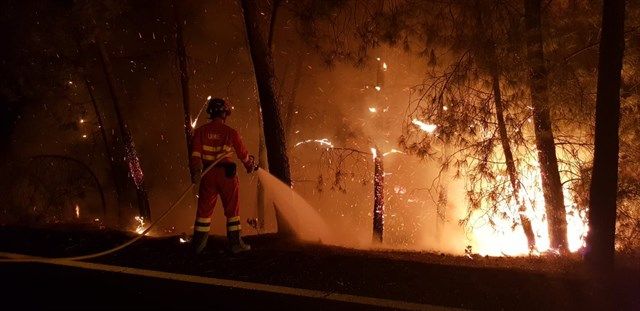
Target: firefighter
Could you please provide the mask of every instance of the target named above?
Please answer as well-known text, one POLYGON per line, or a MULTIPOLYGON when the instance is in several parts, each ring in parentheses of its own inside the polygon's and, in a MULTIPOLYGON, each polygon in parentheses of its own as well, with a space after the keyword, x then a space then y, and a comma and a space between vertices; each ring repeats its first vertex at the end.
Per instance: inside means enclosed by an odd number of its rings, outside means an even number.
POLYGON ((219 194, 227 221, 227 236, 231 252, 236 253, 250 250, 250 246, 244 243, 241 237, 241 227, 239 213, 239 183, 236 171, 236 165, 228 154, 233 148, 237 156, 241 161, 249 174, 256 169, 254 157, 250 156, 238 132, 225 124, 227 117, 231 114, 231 110, 225 101, 220 98, 210 98, 207 103, 207 112, 211 121, 195 130, 193 135, 190 167, 195 184, 200 186, 197 190, 198 196, 198 204, 194 230, 194 234, 192 242, 196 253, 201 253, 204 249, 208 240, 213 210, 219 194), (203 177, 202 172, 219 159, 221 160, 203 177))

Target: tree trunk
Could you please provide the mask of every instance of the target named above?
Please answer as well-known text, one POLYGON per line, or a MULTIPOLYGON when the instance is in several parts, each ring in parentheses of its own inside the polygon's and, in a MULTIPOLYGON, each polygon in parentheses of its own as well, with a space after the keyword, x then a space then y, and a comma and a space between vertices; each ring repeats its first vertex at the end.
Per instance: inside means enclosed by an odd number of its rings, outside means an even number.
POLYGON ((494 96, 494 101, 496 112, 496 117, 498 125, 498 130, 501 144, 505 158, 508 173, 513 192, 513 195, 516 203, 519 207, 519 214, 522 227, 528 243, 529 250, 533 251, 536 246, 535 237, 530 220, 526 215, 526 206, 519 196, 520 185, 519 182, 518 174, 510 144, 504 118, 504 109, 501 97, 501 92, 499 84, 499 73, 496 67, 492 72, 492 84, 494 96))
MULTIPOLYGON (((268 164, 269 172, 286 184, 291 186, 291 180, 289 162, 286 151, 286 143, 280 113, 280 109, 274 88, 274 73, 271 52, 263 38, 260 32, 259 21, 259 13, 255 1, 247 0, 241 1, 251 59, 253 63, 260 102, 268 164)), ((285 220, 276 213, 278 224, 278 232, 285 234, 291 234, 291 232, 283 232, 287 226, 283 226, 285 220)))
POLYGON ((383 243, 384 217, 384 182, 383 155, 380 150, 376 148, 374 156, 374 197, 373 220, 373 235, 372 239, 374 243, 383 243))
POLYGON ((567 236, 567 226, 562 187, 559 172, 551 121, 547 81, 547 70, 544 62, 543 41, 541 26, 541 0, 525 0, 526 51, 529 69, 529 80, 533 111, 533 119, 536 145, 538 152, 538 158, 547 219, 550 242, 550 247, 564 253, 568 253, 567 236))
POLYGON ((99 55, 103 72, 105 76, 110 96, 112 100, 121 137, 117 149, 116 158, 125 160, 129 170, 130 179, 134 184, 136 190, 138 211, 140 216, 148 219, 150 216, 150 208, 148 200, 148 196, 144 184, 144 176, 137 154, 133 140, 121 113, 119 99, 115 87, 115 80, 112 73, 111 66, 108 55, 101 41, 97 38, 95 41, 99 51, 99 55))
POLYGON ((519 207, 519 215, 524 233, 527 239, 529 250, 532 251, 535 249, 535 236, 532 228, 530 219, 526 216, 526 206, 519 196, 520 184, 513 154, 504 117, 504 108, 500 86, 500 80, 501 70, 497 63, 497 55, 494 40, 487 35, 488 31, 483 18, 481 1, 475 1, 477 36, 481 43, 480 60, 480 66, 487 70, 491 76, 494 104, 500 142, 504 153, 508 176, 512 187, 514 200, 519 207))
POLYGON ((599 57, 595 125, 594 161, 590 191, 590 198, 588 215, 590 228, 587 239, 588 250, 585 259, 591 267, 599 271, 607 272, 613 270, 615 253, 615 240, 616 204, 618 180, 618 166, 621 72, 624 49, 624 32, 625 0, 604 1, 602 17, 602 27, 599 57))
MULTIPOLYGON (((189 77, 187 65, 187 55, 183 35, 183 22, 179 5, 179 1, 174 0, 173 2, 175 29, 176 27, 176 51, 179 67, 182 96, 184 129, 187 148, 187 166, 190 160, 192 148, 191 143, 193 129, 190 111, 189 77)), ((195 182, 193 174, 190 181, 195 182)), ((189 171, 191 175, 191 170, 189 170, 189 171)))
MULTIPOLYGON (((112 150, 109 144, 105 126, 103 118, 101 114, 97 105, 97 102, 93 93, 92 86, 86 76, 82 73, 84 82, 94 110, 100 131, 105 150, 106 159, 109 164, 109 168, 110 173, 116 193, 117 202, 121 202, 126 196, 124 192, 125 192, 122 186, 126 184, 119 182, 118 173, 119 169, 124 171, 124 166, 119 168, 113 156, 112 150)), ((126 171, 122 175, 126 177, 126 171)), ((124 178, 125 183, 127 178, 124 178)))

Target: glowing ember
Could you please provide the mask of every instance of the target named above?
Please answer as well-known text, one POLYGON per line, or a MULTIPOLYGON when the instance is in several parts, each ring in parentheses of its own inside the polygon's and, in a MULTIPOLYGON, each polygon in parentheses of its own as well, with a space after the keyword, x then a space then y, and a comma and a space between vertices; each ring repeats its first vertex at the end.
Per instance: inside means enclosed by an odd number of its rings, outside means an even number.
POLYGON ((180 237, 179 240, 180 243, 186 243, 190 241, 188 239, 184 237, 180 237))
POLYGON ((375 86, 375 90, 377 91, 381 91, 381 86, 375 86))
POLYGON ((85 122, 85 120, 81 118, 79 121, 81 124, 85 122))
POLYGON ((87 138, 87 136, 88 135, 84 134, 83 133, 82 138, 87 138))
POLYGON ((137 232, 135 233, 141 234, 144 232, 145 228, 144 229, 145 225, 144 217, 139 216, 135 216, 134 218, 138 223, 137 227, 135 231, 137 232))
POLYGON ((80 209, 78 204, 76 204, 75 207, 75 214, 77 219, 80 218, 80 209))
POLYGON ((443 106, 443 110, 446 111, 448 110, 448 106, 444 105, 446 106, 443 106))
POLYGON ((385 63, 387 62, 383 62, 382 67, 385 72, 388 68, 387 64, 385 63))
POLYGON ((324 145, 329 147, 330 148, 334 148, 334 145, 326 138, 322 138, 324 139, 311 139, 303 141, 301 141, 295 144, 294 147, 298 147, 300 145, 313 142, 319 143, 320 145, 324 145))
POLYGON ((428 133, 432 133, 436 130, 437 126, 438 125, 432 124, 428 124, 416 119, 414 119, 413 118, 412 123, 417 126, 422 130, 428 133))
POLYGON ((378 112, 376 111, 378 110, 374 107, 369 107, 368 110, 372 113, 378 112))
POLYGON ((136 186, 140 189, 144 180, 144 176, 142 168, 136 150, 134 143, 130 137, 127 138, 129 142, 126 146, 126 158, 130 173, 133 179, 136 186))

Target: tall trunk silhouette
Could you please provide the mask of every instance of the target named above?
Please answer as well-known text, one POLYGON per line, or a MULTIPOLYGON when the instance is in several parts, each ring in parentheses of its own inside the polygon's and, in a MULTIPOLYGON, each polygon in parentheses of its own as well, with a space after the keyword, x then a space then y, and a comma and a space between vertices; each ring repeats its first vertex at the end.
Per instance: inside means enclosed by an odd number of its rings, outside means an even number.
POLYGON ((379 243, 383 243, 384 219, 384 169, 383 167, 384 157, 381 151, 377 147, 373 156, 374 158, 374 197, 373 220, 373 234, 372 238, 373 242, 379 243))
MULTIPOLYGON (((280 111, 274 87, 274 75, 272 55, 270 50, 260 31, 259 21, 260 19, 256 1, 246 0, 242 0, 241 2, 247 35, 249 49, 254 69, 260 102, 261 111, 269 171, 276 177, 286 184, 291 185, 290 169, 280 111)), ((276 210, 279 232, 288 235, 292 234, 285 224, 284 220, 276 210)))
MULTIPOLYGON (((184 43, 183 22, 180 5, 181 2, 174 0, 173 3, 175 29, 176 33, 176 52, 179 67, 181 87, 183 112, 183 123, 187 148, 187 166, 190 160, 192 147, 191 142, 192 135, 193 130, 190 109, 189 78, 186 48, 184 43)), ((190 181, 195 182, 193 174, 190 181)))
POLYGON ((535 235, 533 231, 530 219, 525 215, 526 207, 523 200, 519 196, 520 185, 517 171, 507 132, 504 116, 504 107, 501 97, 499 72, 495 68, 492 72, 492 84, 498 129, 500 140, 504 155, 510 182, 513 190, 513 195, 516 203, 519 207, 519 215, 524 233, 527 239, 529 250, 534 250, 536 246, 535 235))
POLYGON ((119 99, 115 87, 115 79, 112 72, 111 65, 108 54, 103 44, 98 37, 95 41, 99 51, 99 56, 101 63, 103 72, 107 83, 109 94, 111 98, 116 116, 118 127, 120 134, 119 144, 116 148, 116 158, 125 160, 128 167, 129 176, 136 189, 137 204, 139 215, 145 218, 150 218, 150 209, 147 192, 144 183, 144 176, 131 134, 125 123, 121 112, 119 99))
POLYGON ((505 121, 504 112, 504 105, 502 99, 502 93, 500 87, 500 81, 501 71, 497 61, 497 55, 494 40, 487 35, 488 30, 483 19, 481 2, 476 0, 476 26, 478 39, 481 43, 480 60, 480 66, 490 73, 495 111, 495 116, 497 121, 499 138, 505 159, 508 175, 513 192, 514 200, 519 207, 519 215, 524 233, 527 239, 529 250, 535 249, 535 235, 532 228, 530 219, 525 215, 526 207, 519 195, 520 185, 518 175, 505 121))
POLYGON ((624 34, 625 1, 618 1, 604 1, 602 17, 602 30, 599 51, 599 57, 596 108, 594 161, 590 191, 590 199, 588 216, 590 228, 587 239, 588 250, 585 257, 591 268, 605 272, 613 271, 615 252, 616 206, 618 179, 619 127, 620 117, 620 94, 622 61, 624 52, 624 34))
POLYGON ((568 252, 567 237, 567 226, 562 187, 559 172, 551 121, 547 79, 548 74, 544 61, 543 41, 541 25, 541 0, 525 0, 526 53, 529 69, 529 85, 533 109, 533 116, 534 130, 544 198, 551 247, 563 253, 568 252))
POLYGON ((126 197, 125 192, 122 186, 126 184, 126 168, 123 166, 119 168, 113 155, 112 148, 108 141, 108 136, 106 132, 106 129, 102 115, 99 110, 92 87, 93 87, 87 77, 82 72, 83 79, 94 111, 105 150, 106 159, 109 164, 109 172, 111 176, 116 195, 117 201, 120 202, 122 198, 126 197), (123 181, 119 181, 118 175, 118 170, 122 170, 125 174, 120 174, 125 177, 123 181))

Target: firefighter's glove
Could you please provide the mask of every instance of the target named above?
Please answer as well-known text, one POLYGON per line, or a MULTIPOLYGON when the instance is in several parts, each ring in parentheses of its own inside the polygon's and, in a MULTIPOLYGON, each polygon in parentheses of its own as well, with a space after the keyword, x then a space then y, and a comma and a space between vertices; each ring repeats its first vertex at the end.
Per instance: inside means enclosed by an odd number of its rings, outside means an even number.
POLYGON ((258 169, 258 165, 253 155, 249 155, 248 158, 248 159, 244 164, 245 167, 247 171, 247 173, 251 173, 257 170, 258 169))

